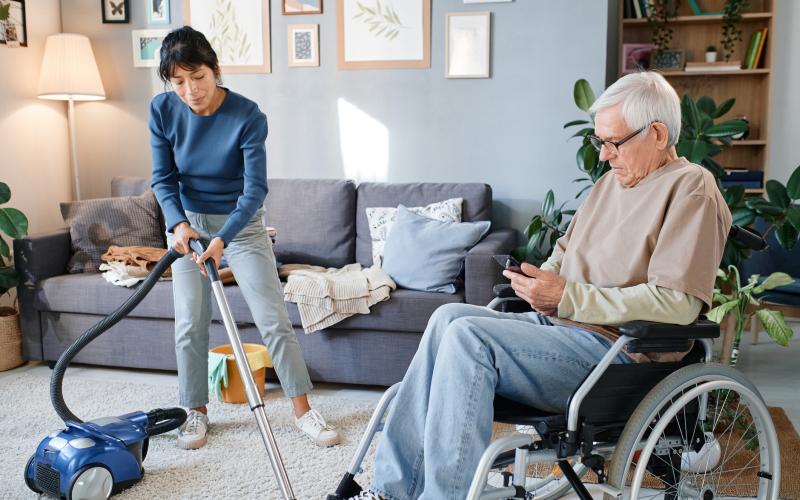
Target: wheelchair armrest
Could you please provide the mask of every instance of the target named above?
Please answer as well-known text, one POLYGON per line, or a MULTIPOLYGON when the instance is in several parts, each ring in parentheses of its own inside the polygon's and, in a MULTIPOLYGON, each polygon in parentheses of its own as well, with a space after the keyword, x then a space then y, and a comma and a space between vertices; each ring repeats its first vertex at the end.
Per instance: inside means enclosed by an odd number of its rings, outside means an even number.
POLYGON ((497 284, 493 286, 493 295, 498 298, 512 298, 517 297, 513 289, 510 284, 506 283, 507 284, 497 284))
POLYGON ((709 320, 703 319, 698 319, 693 323, 686 325, 671 324, 654 322, 639 320, 627 322, 619 326, 620 333, 627 336, 639 339, 656 340, 685 340, 707 338, 718 338, 720 334, 719 324, 709 320))

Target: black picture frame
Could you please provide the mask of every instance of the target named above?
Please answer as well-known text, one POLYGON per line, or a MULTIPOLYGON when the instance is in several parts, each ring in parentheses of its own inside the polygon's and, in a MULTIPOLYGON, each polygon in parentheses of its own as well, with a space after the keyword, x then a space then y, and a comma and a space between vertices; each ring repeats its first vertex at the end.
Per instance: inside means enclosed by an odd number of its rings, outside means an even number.
MULTIPOLYGON (((6 3, 12 4, 19 5, 21 10, 21 22, 19 26, 22 33, 16 33, 17 41, 19 41, 18 46, 24 47, 28 47, 28 37, 26 23, 26 17, 25 0, 11 0, 6 3), (20 42, 20 34, 22 37, 20 42)), ((4 32, 0 38, 0 44, 7 44, 6 39, 6 35, 4 32)), ((2 29, 6 29, 6 25, 2 25, 2 29)))
POLYGON ((105 24, 129 23, 130 15, 130 11, 129 0, 100 0, 102 15, 102 23, 105 24), (121 18, 117 12, 120 8, 123 12, 121 18), (111 12, 107 9, 107 4, 110 8, 111 12))

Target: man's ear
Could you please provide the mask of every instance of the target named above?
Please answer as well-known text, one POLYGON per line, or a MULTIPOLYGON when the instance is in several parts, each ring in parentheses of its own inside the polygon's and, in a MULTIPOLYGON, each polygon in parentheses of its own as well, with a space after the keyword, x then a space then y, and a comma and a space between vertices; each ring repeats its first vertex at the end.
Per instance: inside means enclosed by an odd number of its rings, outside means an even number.
POLYGON ((669 136, 668 129, 666 125, 660 122, 655 122, 652 126, 654 131, 656 132, 656 145, 657 149, 662 150, 666 149, 669 141, 669 136))

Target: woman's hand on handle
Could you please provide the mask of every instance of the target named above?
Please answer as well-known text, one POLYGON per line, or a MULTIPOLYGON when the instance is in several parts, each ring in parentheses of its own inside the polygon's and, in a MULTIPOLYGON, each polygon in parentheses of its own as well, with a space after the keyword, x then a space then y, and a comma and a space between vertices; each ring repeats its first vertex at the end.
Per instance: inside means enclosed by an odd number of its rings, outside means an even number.
POLYGON ((224 245, 224 241, 219 237, 214 237, 211 241, 203 254, 199 256, 194 253, 194 260, 200 267, 201 271, 204 276, 207 276, 204 264, 206 260, 210 258, 213 259, 216 269, 218 269, 223 255, 224 245))
POLYGON ((188 254, 191 250, 189 246, 189 239, 199 239, 200 237, 198 233, 191 227, 189 223, 184 221, 176 225, 173 229, 174 238, 173 247, 183 255, 188 254))

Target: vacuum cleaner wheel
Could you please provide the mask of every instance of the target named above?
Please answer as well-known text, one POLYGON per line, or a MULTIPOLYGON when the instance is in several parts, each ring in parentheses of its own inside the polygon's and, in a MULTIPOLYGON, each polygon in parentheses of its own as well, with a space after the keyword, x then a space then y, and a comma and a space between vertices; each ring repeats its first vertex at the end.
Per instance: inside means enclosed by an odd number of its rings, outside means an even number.
POLYGON ((111 494, 114 482, 110 471, 106 467, 98 465, 90 465, 81 470, 76 476, 69 488, 69 492, 67 500, 105 500, 109 498, 111 494))

